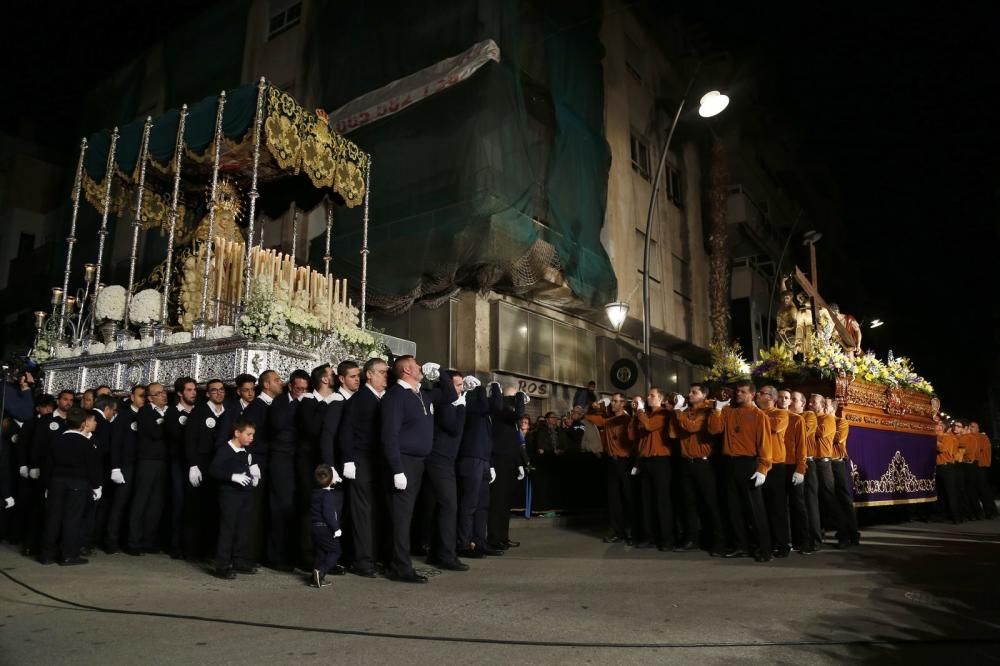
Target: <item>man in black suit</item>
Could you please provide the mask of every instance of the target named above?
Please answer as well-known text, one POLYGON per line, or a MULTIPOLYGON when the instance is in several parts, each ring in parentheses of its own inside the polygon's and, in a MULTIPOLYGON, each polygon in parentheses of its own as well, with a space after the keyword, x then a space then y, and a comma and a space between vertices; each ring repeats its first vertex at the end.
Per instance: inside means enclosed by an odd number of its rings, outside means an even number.
MULTIPOLYGON (((487 542, 490 549, 503 550, 520 544, 509 539, 509 527, 510 513, 516 481, 522 480, 525 476, 521 454, 521 446, 517 432, 518 422, 525 413, 525 406, 529 399, 525 392, 517 391, 509 385, 504 393, 502 408, 493 418, 493 444, 492 457, 494 481, 490 488, 490 506, 487 533, 487 542)), ((494 383, 490 388, 495 391, 499 389, 498 385, 494 383)))
POLYGON ((129 517, 129 530, 127 554, 140 555, 144 552, 159 552, 156 542, 162 513, 167 471, 166 452, 163 425, 168 399, 165 387, 158 383, 151 383, 147 389, 147 403, 137 414, 137 439, 135 473, 136 481, 129 517))
POLYGON ((362 370, 356 362, 350 360, 346 360, 337 365, 337 392, 343 396, 344 400, 348 400, 359 390, 362 380, 362 370))
POLYGON ((170 527, 169 541, 170 555, 174 560, 184 558, 184 507, 185 489, 189 482, 189 468, 185 453, 185 436, 188 421, 194 409, 197 396, 197 384, 192 377, 185 376, 175 380, 174 387, 177 403, 168 409, 164 418, 163 429, 166 442, 169 475, 170 503, 169 501, 170 527))
POLYGON ((393 529, 393 551, 391 563, 387 570, 387 577, 398 582, 425 583, 427 578, 414 572, 410 555, 410 534, 413 511, 423 478, 425 457, 432 451, 434 436, 434 413, 433 402, 442 398, 450 403, 457 399, 452 382, 445 382, 432 391, 420 389, 425 370, 437 372, 436 364, 427 364, 422 368, 413 356, 405 355, 398 358, 393 366, 397 382, 388 389, 382 406, 381 425, 381 437, 384 455, 391 475, 389 503, 393 529))
POLYGON ((296 476, 295 459, 299 441, 297 412, 299 407, 299 400, 308 390, 309 375, 300 369, 289 375, 288 392, 275 398, 271 404, 267 426, 269 486, 270 532, 267 547, 267 558, 271 566, 279 570, 289 571, 293 562, 297 561, 296 553, 298 517, 296 513, 296 476))
POLYGON ((478 378, 470 374, 464 378, 465 419, 461 443, 459 449, 457 466, 459 505, 457 533, 459 555, 470 558, 481 558, 488 554, 502 554, 502 552, 488 547, 486 543, 487 519, 489 509, 493 442, 491 414, 500 412, 502 408, 502 396, 498 390, 488 394, 478 378))
POLYGON ((385 393, 388 379, 388 366, 382 358, 372 358, 365 363, 363 371, 365 382, 346 403, 339 428, 338 437, 343 459, 343 478, 347 480, 349 515, 353 548, 353 560, 350 570, 354 574, 371 578, 375 577, 376 537, 385 514, 382 499, 381 477, 383 469, 380 432, 381 426, 381 401, 385 393))
POLYGON ((38 508, 33 521, 27 525, 28 532, 23 547, 24 554, 29 556, 36 552, 41 541, 44 505, 44 493, 48 486, 48 474, 49 452, 53 443, 65 429, 65 420, 69 409, 73 407, 75 395, 72 391, 63 390, 58 394, 56 408, 51 414, 40 418, 32 436, 32 443, 29 455, 29 477, 38 508))
POLYGON ((36 534, 34 526, 42 523, 44 490, 39 482, 30 477, 31 453, 35 431, 43 417, 49 415, 55 410, 57 403, 53 396, 45 394, 38 398, 34 408, 35 412, 31 418, 22 422, 16 416, 10 415, 15 425, 20 423, 20 427, 10 433, 9 440, 13 448, 12 453, 14 465, 17 469, 15 507, 10 537, 11 543, 21 543, 27 555, 33 555, 36 545, 32 540, 32 535, 36 534))
POLYGON ((333 370, 329 364, 323 364, 313 369, 310 376, 312 391, 303 395, 298 408, 298 425, 299 443, 296 453, 296 511, 300 521, 299 541, 300 545, 300 564, 303 570, 311 571, 313 549, 310 519, 310 506, 313 487, 315 483, 315 469, 321 461, 320 438, 326 413, 333 402, 343 402, 343 396, 334 390, 334 381, 333 370))
MULTIPOLYGON (((102 487, 110 487, 110 459, 111 433, 120 403, 110 396, 98 396, 94 401, 92 411, 95 415, 95 427, 91 439, 96 451, 95 461, 99 468, 102 487)), ((102 494, 101 499, 87 502, 84 518, 85 527, 83 547, 83 554, 88 557, 103 535, 110 507, 110 498, 102 494)))
POLYGON ((217 448, 220 425, 227 410, 225 406, 225 385, 220 379, 211 379, 206 384, 207 402, 200 404, 193 409, 186 425, 185 436, 185 455, 188 479, 184 504, 184 543, 187 557, 202 558, 209 554, 215 541, 218 513, 216 498, 216 485, 207 471, 217 448))
POLYGON ((110 554, 118 552, 121 546, 120 531, 133 493, 136 486, 135 467, 138 425, 136 418, 137 414, 146 405, 146 386, 137 385, 132 388, 128 408, 120 409, 111 429, 111 453, 110 457, 111 473, 110 477, 114 486, 113 497, 107 523, 105 550, 110 554))

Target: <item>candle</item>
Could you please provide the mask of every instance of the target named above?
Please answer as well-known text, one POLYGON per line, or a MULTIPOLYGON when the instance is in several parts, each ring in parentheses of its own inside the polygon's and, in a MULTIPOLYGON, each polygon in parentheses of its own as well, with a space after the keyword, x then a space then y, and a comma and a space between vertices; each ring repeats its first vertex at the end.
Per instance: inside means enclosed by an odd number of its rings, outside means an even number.
POLYGON ((76 297, 72 296, 68 296, 66 299, 66 310, 67 314, 72 314, 74 310, 76 302, 76 297))
POLYGON ((53 287, 51 291, 52 293, 52 297, 51 301, 52 305, 58 305, 62 303, 63 297, 63 290, 58 287, 53 287))
POLYGON ((334 304, 340 304, 340 282, 338 279, 334 284, 334 296, 333 300, 334 304))
POLYGON ((43 311, 34 311, 35 322, 35 326, 36 330, 41 330, 44 325, 45 320, 47 316, 47 313, 43 311))
POLYGON ((96 269, 96 264, 84 264, 84 279, 87 284, 93 281, 96 269))
POLYGON ((342 280, 342 293, 343 303, 349 303, 348 296, 347 280, 346 278, 342 280))

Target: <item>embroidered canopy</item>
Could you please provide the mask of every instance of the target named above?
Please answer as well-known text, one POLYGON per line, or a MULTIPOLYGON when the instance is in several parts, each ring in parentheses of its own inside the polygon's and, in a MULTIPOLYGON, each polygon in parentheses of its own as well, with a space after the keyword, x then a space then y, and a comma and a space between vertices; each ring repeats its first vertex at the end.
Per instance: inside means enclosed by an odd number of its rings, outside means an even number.
MULTIPOLYGON (((363 202, 365 193, 365 172, 370 157, 353 143, 330 129, 325 118, 301 107, 290 95, 266 83, 258 179, 261 197, 257 205, 272 217, 281 214, 293 200, 300 208, 311 209, 327 195, 351 208, 363 202)), ((180 203, 178 221, 204 210, 211 173, 218 97, 211 96, 189 107, 185 123, 180 203)), ((165 227, 168 223, 174 176, 174 160, 180 111, 173 109, 154 119, 151 131, 141 218, 144 228, 165 227)), ((258 84, 249 84, 227 92, 222 122, 223 143, 220 160, 220 176, 236 182, 244 194, 249 190, 254 154, 254 129, 258 84)), ((114 214, 134 207, 140 170, 139 158, 145 119, 141 119, 120 128, 114 157, 110 209, 114 214)), ((89 137, 82 182, 85 199, 100 212, 105 191, 107 162, 112 132, 106 129, 89 137)))

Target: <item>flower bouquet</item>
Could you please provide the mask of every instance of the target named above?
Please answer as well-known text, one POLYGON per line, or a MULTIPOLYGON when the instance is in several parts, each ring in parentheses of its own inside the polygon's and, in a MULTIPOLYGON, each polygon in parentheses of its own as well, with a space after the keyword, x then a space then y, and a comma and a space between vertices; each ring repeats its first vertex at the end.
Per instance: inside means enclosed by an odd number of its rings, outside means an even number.
POLYGON ((751 368, 743 356, 739 342, 734 342, 730 344, 711 344, 711 351, 713 362, 705 376, 706 381, 713 384, 722 385, 731 384, 738 381, 748 380, 751 376, 751 368))

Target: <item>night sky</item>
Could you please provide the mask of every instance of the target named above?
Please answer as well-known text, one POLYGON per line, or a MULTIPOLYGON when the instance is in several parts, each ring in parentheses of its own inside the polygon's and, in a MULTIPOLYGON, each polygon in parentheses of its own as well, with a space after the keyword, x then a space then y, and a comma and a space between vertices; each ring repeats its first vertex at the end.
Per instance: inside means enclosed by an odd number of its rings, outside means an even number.
MULTIPOLYGON (((699 25, 735 59, 748 63, 743 69, 766 94, 795 138, 800 158, 829 173, 838 191, 831 204, 841 224, 819 248, 822 256, 821 292, 860 319, 883 318, 886 327, 865 335, 877 351, 909 355, 942 394, 946 411, 984 418, 989 365, 995 363, 996 269, 990 267, 998 244, 998 178, 990 124, 998 58, 993 18, 985 11, 938 4, 929 14, 908 3, 905 10, 803 3, 777 11, 772 3, 641 3, 656 14, 678 13, 699 25)), ((6 72, 7 103, 0 108, 0 125, 8 132, 28 131, 60 152, 76 146, 80 131, 73 120, 83 93, 106 73, 123 64, 202 2, 164 3, 77 3, 61 8, 54 19, 51 7, 23 8, 20 25, 2 45, 6 72), (155 20, 139 17, 139 7, 154 12, 155 20)), ((807 268, 800 248, 796 259, 807 268)))

